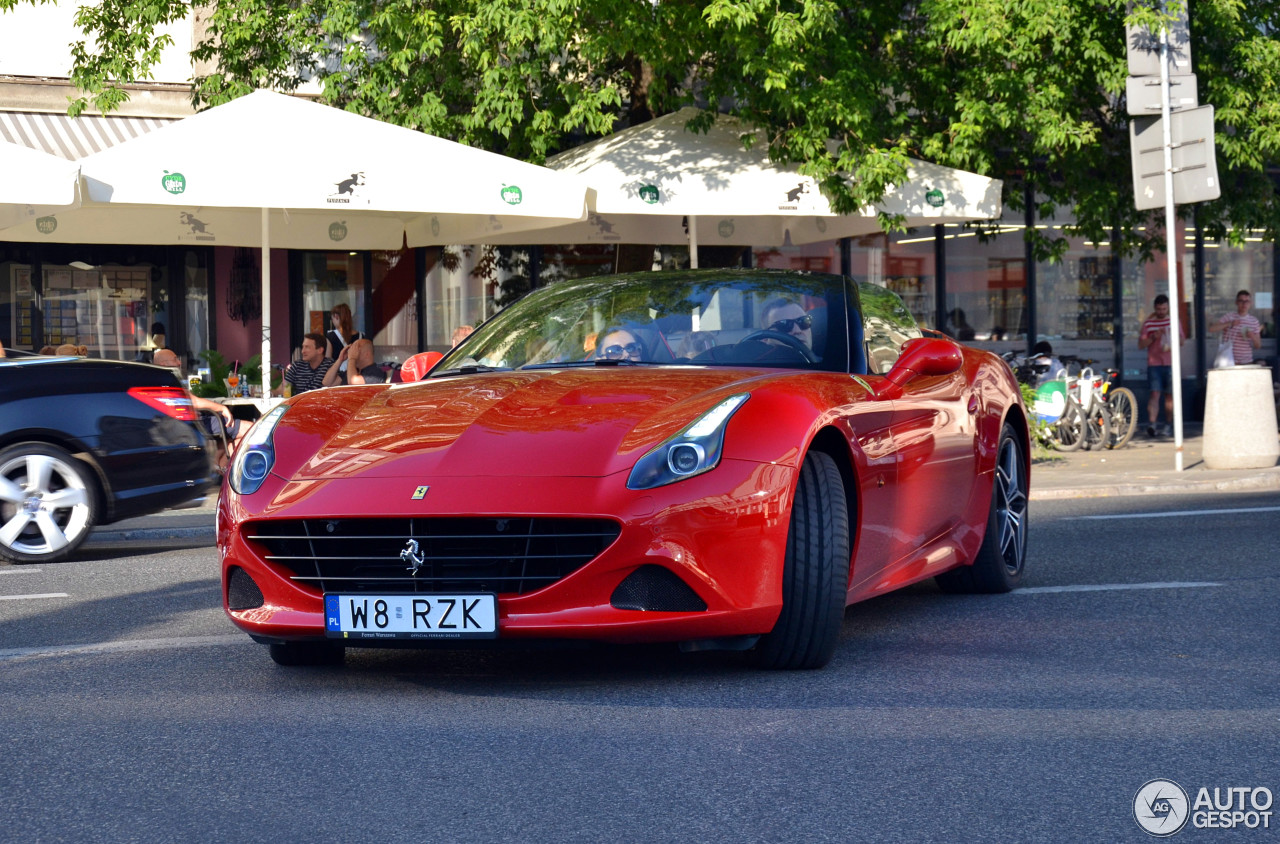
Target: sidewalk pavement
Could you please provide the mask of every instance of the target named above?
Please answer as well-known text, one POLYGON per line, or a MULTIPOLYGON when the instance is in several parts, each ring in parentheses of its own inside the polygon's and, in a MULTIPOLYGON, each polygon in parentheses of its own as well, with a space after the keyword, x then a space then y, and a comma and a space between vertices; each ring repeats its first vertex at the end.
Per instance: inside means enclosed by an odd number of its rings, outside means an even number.
MULTIPOLYGON (((1175 471, 1175 445, 1172 437, 1148 438, 1140 431, 1126 447, 1117 450, 1050 452, 1032 465, 1030 499, 1045 500, 1199 492, 1236 492, 1280 490, 1280 465, 1262 469, 1212 470, 1202 462, 1202 432, 1200 424, 1188 423, 1183 430, 1183 472, 1175 471)), ((168 511, 97 528, 90 536, 89 543, 140 543, 166 540, 212 544, 215 540, 214 528, 216 492, 198 508, 168 511)))

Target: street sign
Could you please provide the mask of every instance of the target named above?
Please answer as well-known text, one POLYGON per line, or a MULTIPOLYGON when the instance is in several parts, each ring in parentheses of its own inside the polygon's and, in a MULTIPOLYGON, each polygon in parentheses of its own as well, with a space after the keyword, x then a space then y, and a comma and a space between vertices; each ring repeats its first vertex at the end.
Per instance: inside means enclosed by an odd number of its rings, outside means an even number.
MULTIPOLYGON (((1221 192, 1217 173, 1213 125, 1214 110, 1211 105, 1171 113, 1173 187, 1175 204, 1186 204, 1217 199, 1221 192)), ((1156 209, 1165 207, 1163 123, 1161 117, 1135 117, 1130 120, 1131 151, 1136 210, 1156 209)))
MULTIPOLYGON (((1155 76, 1132 76, 1128 78, 1126 89, 1127 111, 1130 116, 1158 116, 1161 111, 1161 80, 1159 74, 1155 76)), ((1174 111, 1193 108, 1199 106, 1197 77, 1193 74, 1170 77, 1170 108, 1174 111)))
MULTIPOLYGON (((1134 77, 1149 76, 1160 77, 1160 46, 1159 35, 1145 28, 1126 27, 1126 38, 1129 75, 1134 77)), ((1190 29, 1185 1, 1180 14, 1169 24, 1170 76, 1178 76, 1192 73, 1191 56, 1190 29)))

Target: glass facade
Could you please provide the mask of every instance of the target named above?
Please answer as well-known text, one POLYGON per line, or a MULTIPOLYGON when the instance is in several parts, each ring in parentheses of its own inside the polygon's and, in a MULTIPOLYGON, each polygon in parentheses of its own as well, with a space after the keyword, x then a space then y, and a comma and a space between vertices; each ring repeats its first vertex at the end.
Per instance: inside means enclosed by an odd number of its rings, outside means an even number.
POLYGON ((105 246, 86 248, 63 246, 29 249, 15 244, 0 250, 0 337, 7 348, 36 352, 72 345, 94 358, 148 361, 159 341, 193 363, 196 353, 210 345, 208 251, 160 247, 140 250, 105 246), (180 313, 171 306, 174 301, 183 303, 180 313))

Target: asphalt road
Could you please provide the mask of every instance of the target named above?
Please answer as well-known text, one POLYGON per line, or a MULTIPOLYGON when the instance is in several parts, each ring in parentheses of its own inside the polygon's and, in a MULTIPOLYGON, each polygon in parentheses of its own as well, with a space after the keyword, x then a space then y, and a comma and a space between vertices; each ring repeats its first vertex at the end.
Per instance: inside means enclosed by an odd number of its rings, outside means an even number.
MULTIPOLYGON (((729 654, 681 655, 665 648, 498 652, 353 651, 342 669, 283 669, 227 622, 218 606, 215 552, 180 542, 142 546, 90 544, 73 563, 0 572, 0 841, 269 841, 1148 841, 1132 815, 1135 794, 1149 779, 1171 778, 1195 800, 1198 788, 1265 787, 1280 795, 1280 565, 1277 552, 1280 494, 1034 502, 1028 589, 1004 596, 947 597, 929 583, 849 609, 837 659, 822 672, 761 673, 729 654)), ((1279 818, 1266 829, 1182 829, 1177 840, 1280 841, 1279 818)))

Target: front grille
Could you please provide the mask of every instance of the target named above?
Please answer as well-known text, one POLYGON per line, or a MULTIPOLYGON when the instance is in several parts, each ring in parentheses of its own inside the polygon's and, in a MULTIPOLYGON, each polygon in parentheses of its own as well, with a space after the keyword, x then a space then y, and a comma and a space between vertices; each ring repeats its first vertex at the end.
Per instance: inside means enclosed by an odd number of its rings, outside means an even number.
POLYGON ((289 520, 245 524, 245 537, 263 548, 265 559, 290 569, 294 581, 322 592, 371 593, 493 592, 500 594, 524 594, 550 585, 590 562, 617 538, 620 526, 610 520, 532 518, 362 518, 289 520), (420 558, 416 573, 409 571, 420 558))

